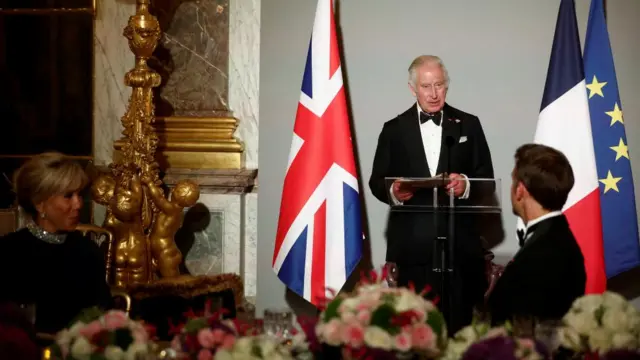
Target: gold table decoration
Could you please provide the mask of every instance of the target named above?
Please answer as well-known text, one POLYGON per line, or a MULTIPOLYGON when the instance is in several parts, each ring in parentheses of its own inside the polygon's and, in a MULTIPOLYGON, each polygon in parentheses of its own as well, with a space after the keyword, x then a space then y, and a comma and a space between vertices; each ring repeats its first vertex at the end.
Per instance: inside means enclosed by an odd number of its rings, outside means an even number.
POLYGON ((180 276, 179 266, 184 258, 175 244, 174 236, 182 224, 184 207, 193 206, 199 198, 199 186, 193 181, 187 179, 176 184, 168 195, 164 194, 156 155, 159 139, 153 124, 155 120, 153 90, 161 84, 161 76, 147 65, 147 61, 153 54, 161 35, 160 25, 156 17, 149 12, 150 0, 136 0, 136 14, 130 17, 123 34, 127 38, 129 47, 135 56, 135 65, 125 76, 125 82, 132 90, 127 109, 121 120, 124 129, 122 138, 118 140, 119 150, 114 156, 114 161, 109 166, 111 173, 97 178, 93 185, 92 194, 95 202, 108 206, 104 226, 114 234, 113 261, 107 265, 113 269, 112 286, 126 289, 135 284, 150 284, 162 278, 171 278, 180 276))
MULTIPOLYGON (((94 179, 91 193, 94 201, 107 207, 106 215, 103 226, 113 233, 113 254, 110 266, 114 275, 110 285, 127 292, 134 301, 173 298, 193 299, 203 296, 209 297, 225 291, 232 291, 236 309, 242 307, 244 299, 242 278, 235 274, 206 275, 196 276, 180 274, 179 267, 184 259, 175 243, 175 234, 182 225, 184 208, 193 206, 200 197, 200 187, 195 181, 184 178, 174 183, 170 194, 165 195, 158 170, 172 163, 157 163, 159 144, 167 145, 166 128, 180 128, 188 133, 193 131, 193 119, 162 118, 156 119, 152 91, 161 84, 161 76, 147 65, 147 61, 153 54, 161 35, 160 25, 156 17, 150 13, 150 0, 136 0, 136 14, 130 17, 124 31, 129 47, 135 56, 135 66, 125 76, 125 84, 133 89, 127 109, 121 121, 124 128, 122 138, 116 141, 113 163, 109 165, 110 172, 94 179)), ((215 120, 201 119, 210 130, 204 137, 210 137, 220 143, 227 144, 209 150, 229 153, 213 159, 227 169, 239 166, 239 154, 243 149, 232 136, 237 120, 224 118, 215 120)), ((199 144, 194 143, 180 148, 179 143, 174 150, 187 150, 199 144)), ((180 309, 164 309, 169 313, 180 309)), ((183 154, 177 158, 189 158, 183 154)))

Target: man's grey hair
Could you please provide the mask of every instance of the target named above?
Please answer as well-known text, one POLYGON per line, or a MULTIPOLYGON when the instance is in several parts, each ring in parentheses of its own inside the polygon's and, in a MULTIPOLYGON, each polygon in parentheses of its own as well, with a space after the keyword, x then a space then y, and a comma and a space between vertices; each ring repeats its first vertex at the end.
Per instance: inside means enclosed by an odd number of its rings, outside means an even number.
POLYGON ((414 59, 410 65, 408 70, 409 74, 409 80, 411 84, 416 85, 417 78, 416 71, 418 68, 424 65, 438 65, 442 70, 445 78, 446 86, 448 89, 450 80, 447 70, 442 60, 438 56, 430 55, 421 55, 414 59))

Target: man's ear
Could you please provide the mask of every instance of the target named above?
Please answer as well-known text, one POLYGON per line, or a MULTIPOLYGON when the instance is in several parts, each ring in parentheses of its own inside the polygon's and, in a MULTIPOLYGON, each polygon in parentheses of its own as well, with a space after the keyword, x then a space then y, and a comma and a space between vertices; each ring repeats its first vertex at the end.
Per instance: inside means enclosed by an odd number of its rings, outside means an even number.
POLYGON ((516 188, 515 194, 517 199, 520 200, 524 198, 529 196, 529 192, 528 191, 522 182, 518 182, 516 188))
POLYGON ((411 83, 411 81, 409 81, 408 84, 409 89, 411 93, 414 97, 417 97, 417 92, 415 88, 414 84, 411 83))

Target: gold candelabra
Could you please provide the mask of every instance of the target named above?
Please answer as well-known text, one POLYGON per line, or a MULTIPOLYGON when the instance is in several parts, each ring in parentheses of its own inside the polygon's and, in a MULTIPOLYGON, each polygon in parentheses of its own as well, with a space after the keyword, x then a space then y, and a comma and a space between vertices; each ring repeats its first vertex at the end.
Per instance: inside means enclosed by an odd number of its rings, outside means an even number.
POLYGON ((178 182, 169 195, 165 195, 159 175, 159 168, 156 158, 158 137, 152 124, 155 120, 153 97, 153 89, 161 84, 161 76, 147 65, 147 61, 153 54, 161 35, 160 25, 156 17, 149 12, 150 0, 136 0, 136 14, 131 16, 123 32, 135 57, 135 66, 125 76, 125 83, 132 91, 126 112, 122 118, 123 136, 118 142, 122 146, 110 167, 111 173, 97 178, 92 187, 93 200, 108 207, 103 227, 113 231, 114 239, 111 268, 113 272, 112 285, 125 288, 135 284, 146 284, 161 278, 171 278, 180 275, 179 268, 183 258, 174 241, 175 234, 181 225, 183 208, 194 205, 199 197, 199 186, 189 179, 178 182))

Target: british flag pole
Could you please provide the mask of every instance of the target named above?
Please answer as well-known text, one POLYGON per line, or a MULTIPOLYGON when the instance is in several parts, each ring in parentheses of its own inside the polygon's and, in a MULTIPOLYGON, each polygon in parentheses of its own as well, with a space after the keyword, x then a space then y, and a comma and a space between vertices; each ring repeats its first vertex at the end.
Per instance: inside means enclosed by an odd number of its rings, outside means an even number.
POLYGON ((281 281, 291 290, 317 307, 333 291, 339 291, 362 257, 362 241, 361 208, 358 180, 346 100, 333 8, 333 0, 319 0, 309 47, 293 132, 293 138, 284 183, 272 265, 273 269, 281 281))

